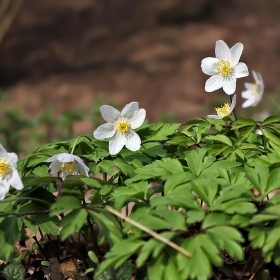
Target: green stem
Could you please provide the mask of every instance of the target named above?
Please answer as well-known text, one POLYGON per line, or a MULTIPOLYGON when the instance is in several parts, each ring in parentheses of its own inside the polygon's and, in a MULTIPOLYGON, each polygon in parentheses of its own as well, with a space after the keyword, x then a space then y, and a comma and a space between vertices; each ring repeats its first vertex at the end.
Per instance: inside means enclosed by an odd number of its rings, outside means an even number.
POLYGON ((77 137, 75 141, 71 150, 71 154, 73 154, 77 141, 81 136, 82 138, 82 135, 81 135, 77 137))

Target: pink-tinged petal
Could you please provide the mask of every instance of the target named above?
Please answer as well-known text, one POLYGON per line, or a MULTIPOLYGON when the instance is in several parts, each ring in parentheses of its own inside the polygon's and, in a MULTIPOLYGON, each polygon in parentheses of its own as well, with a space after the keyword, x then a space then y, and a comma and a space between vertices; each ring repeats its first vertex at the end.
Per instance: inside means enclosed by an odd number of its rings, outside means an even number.
POLYGON ((119 111, 113 107, 108 105, 102 105, 100 108, 101 114, 104 120, 109 123, 113 123, 118 120, 118 119, 121 115, 119 111))
POLYGON ((236 89, 236 78, 233 77, 232 79, 225 81, 224 80, 223 86, 223 90, 224 90, 226 94, 230 95, 234 93, 236 89))
POLYGON ((242 104, 242 108, 246 108, 249 107, 254 106, 255 100, 255 98, 252 98, 247 100, 242 104))
POLYGON ((230 113, 228 114, 229 116, 235 107, 236 103, 236 95, 235 93, 232 99, 232 102, 230 108, 230 113))
POLYGON ((10 185, 9 184, 6 180, 2 181, 0 183, 0 200, 3 200, 8 192, 9 190, 10 185))
POLYGON ((252 90, 254 86, 254 84, 250 83, 246 83, 248 82, 244 83, 246 89, 250 91, 252 91, 252 90))
POLYGON ((62 163, 56 159, 50 164, 49 168, 50 172, 50 174, 54 174, 59 172, 60 171, 60 167, 62 163))
POLYGON ((215 119, 222 119, 223 117, 224 116, 214 115, 207 115, 207 117, 215 119))
POLYGON ((242 62, 239 63, 235 66, 234 67, 235 73, 234 74, 236 78, 239 78, 244 77, 249 75, 249 72, 246 64, 242 62))
POLYGON ((140 109, 129 121, 129 122, 131 129, 135 129, 141 126, 143 123, 145 119, 146 115, 146 110, 144 109, 140 109))
POLYGON ((203 72, 204 73, 208 75, 216 75, 218 72, 216 68, 216 67, 218 60, 217 58, 207 57, 208 58, 204 58, 201 63, 201 67, 203 72))
POLYGON ((129 139, 128 137, 125 147, 126 145, 126 148, 132 151, 138 151, 140 149, 141 145, 141 140, 137 133, 133 132, 135 131, 130 131, 129 139))
POLYGON ((23 184, 20 178, 17 170, 15 169, 14 168, 12 176, 10 180, 10 185, 14 188, 18 190, 22 190, 24 186, 23 185, 23 184))
POLYGON ((61 162, 73 162, 75 159, 73 155, 68 153, 62 153, 58 155, 57 156, 57 160, 61 162))
POLYGON ((225 60, 231 62, 231 54, 228 46, 224 41, 220 40, 219 39, 216 43, 215 51, 216 57, 219 60, 225 60))
POLYGON ((113 137, 116 131, 116 129, 114 125, 110 123, 106 123, 101 125, 93 132, 93 136, 97 139, 100 140, 104 140, 104 139, 113 137))
POLYGON ((239 61, 243 50, 243 45, 242 43, 238 43, 234 45, 230 50, 231 55, 232 59, 232 64, 233 66, 238 64, 239 61))
POLYGON ((248 99, 252 97, 252 91, 251 90, 247 90, 242 92, 241 93, 242 98, 248 99))
POLYGON ((212 92, 216 90, 221 88, 223 84, 223 78, 219 75, 216 75, 212 76, 206 81, 205 86, 205 91, 208 92, 212 92))
POLYGON ((132 118, 139 109, 138 102, 132 102, 128 104, 123 108, 123 109, 121 113, 121 116, 126 119, 128 119, 132 118))
POLYGON ((109 144, 109 152, 111 155, 115 155, 119 153, 126 143, 127 140, 125 135, 120 133, 121 132, 117 132, 114 136, 114 137, 110 139, 109 144))

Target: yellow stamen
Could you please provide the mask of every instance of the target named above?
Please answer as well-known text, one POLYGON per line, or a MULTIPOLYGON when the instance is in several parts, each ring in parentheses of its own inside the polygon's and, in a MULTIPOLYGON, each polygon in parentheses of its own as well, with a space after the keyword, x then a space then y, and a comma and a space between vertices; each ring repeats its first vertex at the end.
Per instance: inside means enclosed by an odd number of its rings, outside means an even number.
POLYGON ((66 171, 66 173, 70 173, 73 172, 74 169, 76 165, 76 161, 75 160, 72 162, 66 162, 61 164, 60 166, 60 170, 61 170, 65 169, 66 171))
POLYGON ((228 103, 225 103, 225 104, 220 107, 222 108, 215 108, 216 111, 218 115, 223 117, 227 115, 228 115, 228 114, 230 111, 230 107, 228 103))
POLYGON ((10 165, 6 160, 2 158, 1 160, 0 158, 0 176, 3 176, 10 173, 12 170, 12 169, 10 165))
POLYGON ((127 121, 118 121, 117 123, 116 130, 117 130, 122 134, 123 134, 129 130, 129 125, 127 121))
POLYGON ((233 73, 233 68, 232 70, 231 65, 229 61, 223 60, 221 60, 217 62, 216 68, 219 73, 219 75, 220 75, 225 78, 229 78, 231 77, 233 73))

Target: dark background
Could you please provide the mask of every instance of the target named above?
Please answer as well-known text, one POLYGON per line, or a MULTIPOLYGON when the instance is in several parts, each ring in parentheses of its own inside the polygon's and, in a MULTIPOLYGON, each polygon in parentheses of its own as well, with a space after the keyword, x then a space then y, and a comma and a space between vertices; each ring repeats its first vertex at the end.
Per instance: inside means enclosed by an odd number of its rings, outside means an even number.
MULTIPOLYGON (((18 12, 11 12, 11 6, 6 12, 6 19, 15 16, 7 32, 3 31, 4 20, 0 21, 0 89, 9 93, 9 99, 1 102, 2 106, 11 105, 16 108, 24 108, 28 117, 36 115, 51 105, 55 105, 55 113, 59 114, 61 110, 78 108, 88 111, 96 104, 96 93, 103 93, 105 103, 115 103, 119 109, 131 101, 138 101, 141 107, 146 108, 149 121, 156 121, 165 112, 174 112, 174 120, 184 122, 192 118, 215 113, 214 106, 229 99, 222 90, 211 93, 204 92, 204 85, 209 76, 202 73, 200 65, 203 57, 214 56, 215 41, 223 39, 230 47, 239 41, 245 45, 241 59, 249 68, 250 76, 237 80, 237 103, 239 115, 244 115, 262 118, 271 113, 278 113, 278 108, 273 105, 270 99, 273 95, 277 101, 280 72, 280 1, 272 0, 49 0, 0 0, 3 15, 3 2, 8 1, 21 6, 18 12), (247 110, 241 109, 242 100, 240 94, 244 87, 244 81, 252 82, 251 69, 260 72, 265 82, 265 95, 262 104, 255 110, 247 110)), ((76 132, 81 133, 92 129, 92 125, 85 122, 76 127, 76 132)))

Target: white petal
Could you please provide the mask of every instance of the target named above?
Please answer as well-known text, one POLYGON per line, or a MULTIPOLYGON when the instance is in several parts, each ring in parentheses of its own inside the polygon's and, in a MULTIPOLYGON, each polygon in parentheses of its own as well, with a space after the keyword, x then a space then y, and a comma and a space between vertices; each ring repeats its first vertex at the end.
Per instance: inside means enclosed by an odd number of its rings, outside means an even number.
POLYGON ((232 102, 230 108, 230 113, 228 114, 229 116, 235 107, 236 103, 236 95, 235 93, 232 99, 232 102))
POLYGON ((225 81, 224 80, 223 86, 223 90, 224 90, 226 94, 230 95, 234 93, 236 89, 236 78, 232 77, 232 79, 225 81))
POLYGON ((256 99, 252 98, 247 100, 242 104, 242 108, 246 108, 252 106, 254 106, 255 100, 256 99))
POLYGON ((256 83, 260 83, 259 77, 258 77, 257 73, 253 70, 252 72, 254 79, 256 82, 256 83))
POLYGON ((224 41, 220 40, 219 39, 216 43, 215 51, 216 57, 219 60, 225 60, 231 62, 231 54, 228 46, 224 41))
POLYGON ((143 123, 145 119, 146 115, 146 110, 144 109, 140 109, 129 121, 129 122, 131 129, 135 129, 141 126, 143 123))
POLYGON ((242 92, 241 93, 242 98, 249 99, 252 97, 252 91, 251 90, 247 90, 242 92))
POLYGON ((81 158, 75 155, 74 156, 75 160, 77 161, 80 166, 82 166, 83 169, 88 170, 89 170, 89 169, 85 164, 81 158))
POLYGON ((249 75, 248 69, 246 64, 242 62, 238 63, 235 67, 234 65, 235 74, 234 74, 236 78, 239 78, 244 77, 249 75))
POLYGON ((99 140, 104 140, 106 138, 110 138, 115 134, 116 130, 115 126, 113 124, 109 123, 105 123, 105 124, 99 126, 93 133, 94 137, 99 140))
POLYGON ((100 107, 101 114, 104 120, 109 123, 113 123, 118 120, 118 119, 120 116, 120 112, 118 110, 111 106, 107 105, 104 105, 100 107))
POLYGON ((238 43, 234 45, 230 50, 231 55, 232 59, 232 64, 233 66, 238 64, 239 61, 243 50, 243 45, 242 43, 238 43))
POLYGON ((10 180, 10 185, 14 188, 18 190, 22 190, 23 188, 24 187, 22 182, 19 176, 18 171, 14 169, 13 172, 12 176, 10 180))
POLYGON ((123 109, 121 113, 121 116, 124 118, 128 119, 132 118, 139 109, 138 104, 138 102, 132 102, 128 104, 123 108, 123 109))
POLYGON ((9 190, 9 184, 7 184, 7 181, 3 181, 1 182, 0 183, 0 200, 3 200, 5 197, 9 190))
POLYGON ((0 144, 0 158, 5 158, 3 159, 9 160, 9 157, 4 147, 0 144))
POLYGON ((13 167, 16 168, 17 166, 18 156, 14 153, 7 153, 9 157, 10 161, 11 162, 13 167))
POLYGON ((51 174, 54 174, 60 171, 61 162, 56 159, 50 164, 49 169, 51 174))
POLYGON ((203 72, 204 73, 208 75, 216 75, 218 72, 216 68, 216 67, 218 60, 217 58, 207 57, 208 58, 204 58, 201 63, 201 67, 203 72))
POLYGON ((78 170, 79 174, 83 175, 88 177, 88 168, 85 168, 84 165, 82 165, 78 164, 78 170))
POLYGON ((73 155, 68 153, 62 153, 57 156, 57 160, 61 162, 73 162, 75 159, 73 155))
POLYGON ((55 155, 51 157, 44 161, 47 162, 51 162, 55 160, 56 160, 57 156, 61 154, 56 154, 58 155, 55 155))
POLYGON ((207 115, 207 117, 215 119, 222 119, 223 117, 224 116, 214 115, 207 115))
POLYGON ((124 134, 122 134, 119 132, 118 132, 114 135, 115 136, 111 138, 109 142, 109 153, 112 155, 117 155, 115 154, 119 153, 126 143, 127 140, 124 134))
POLYGON ((136 151, 140 149, 141 144, 141 140, 137 133, 133 132, 135 131, 130 131, 129 139, 127 139, 127 141, 125 145, 127 149, 131 150, 132 151, 136 151))
POLYGON ((223 78, 219 75, 213 75, 215 76, 211 76, 206 82, 205 87, 205 91, 208 92, 212 92, 216 90, 221 88, 223 84, 223 78))
POLYGON ((246 89, 252 91, 252 90, 254 86, 254 84, 250 83, 246 83, 248 82, 244 83, 246 89))

